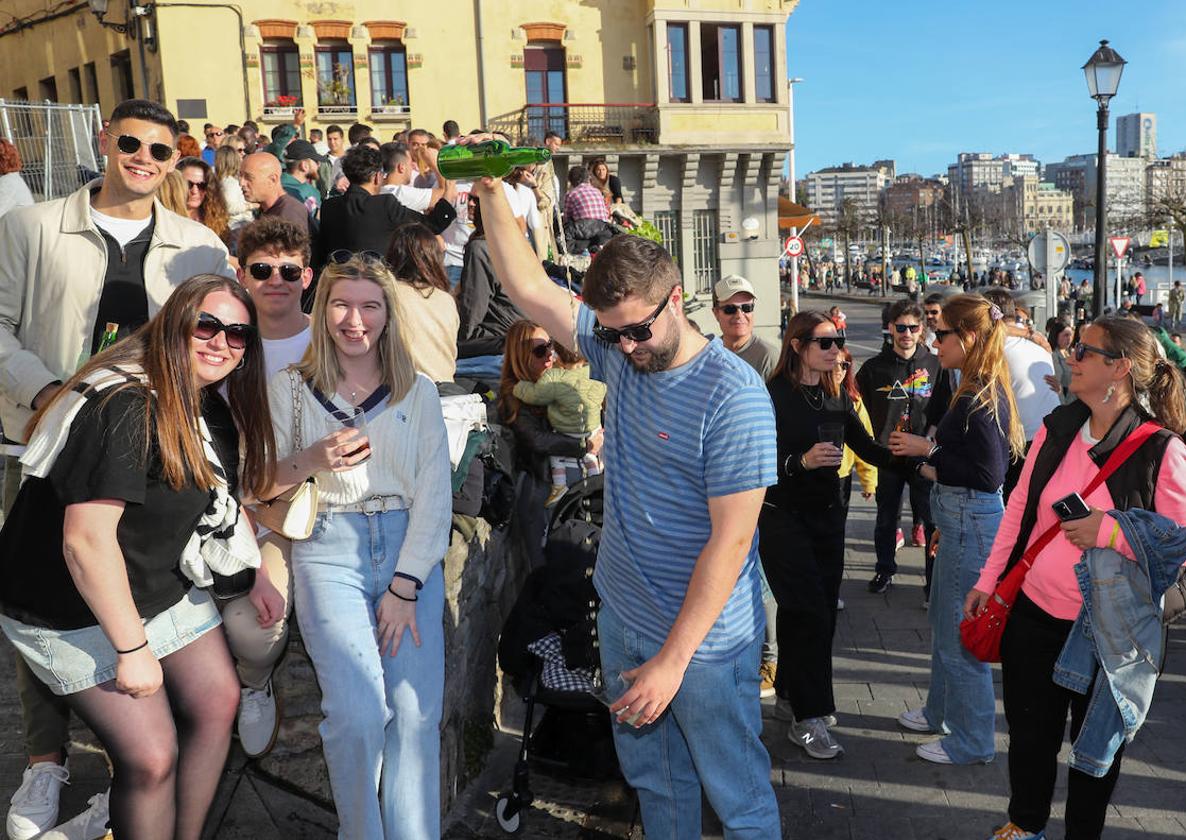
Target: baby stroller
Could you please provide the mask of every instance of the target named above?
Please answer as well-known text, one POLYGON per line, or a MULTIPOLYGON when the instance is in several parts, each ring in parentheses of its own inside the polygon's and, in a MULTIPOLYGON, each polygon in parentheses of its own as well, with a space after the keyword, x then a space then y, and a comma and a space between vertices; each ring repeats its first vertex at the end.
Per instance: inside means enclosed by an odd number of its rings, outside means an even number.
POLYGON ((603 476, 597 474, 571 486, 553 510, 543 566, 531 573, 503 627, 499 644, 499 661, 526 705, 523 735, 510 789, 495 802, 495 817, 506 833, 518 833, 523 827, 523 813, 533 802, 529 779, 529 759, 558 773, 579 778, 607 779, 619 774, 609 718, 604 706, 590 694, 600 681, 596 637, 596 612, 600 602, 591 583, 602 523, 603 476), (536 703, 546 706, 545 716, 533 733, 536 703))

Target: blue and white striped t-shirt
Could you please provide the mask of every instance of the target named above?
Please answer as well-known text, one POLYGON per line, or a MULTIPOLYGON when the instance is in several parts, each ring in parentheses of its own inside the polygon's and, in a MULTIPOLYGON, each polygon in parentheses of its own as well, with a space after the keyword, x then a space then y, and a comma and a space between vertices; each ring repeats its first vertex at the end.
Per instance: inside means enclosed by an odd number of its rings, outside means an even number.
MULTIPOLYGON (((775 420, 768 393, 756 371, 715 339, 691 361, 677 368, 655 373, 638 372, 618 347, 608 346, 593 336, 594 312, 582 305, 578 317, 578 338, 582 354, 590 361, 593 376, 608 385, 603 456, 606 466, 604 526, 593 584, 603 600, 626 625, 646 638, 662 643, 669 633, 684 601, 694 566, 712 531, 707 499, 770 486, 777 481, 775 420)), ((694 662, 727 659, 762 632, 764 626, 756 535, 728 602, 694 656, 694 662)))

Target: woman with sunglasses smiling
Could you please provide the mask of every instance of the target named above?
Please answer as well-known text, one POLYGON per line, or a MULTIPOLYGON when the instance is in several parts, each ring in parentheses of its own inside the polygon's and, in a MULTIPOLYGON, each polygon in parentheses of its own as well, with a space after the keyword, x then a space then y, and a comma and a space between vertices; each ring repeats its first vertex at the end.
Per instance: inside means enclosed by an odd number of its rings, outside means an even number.
MULTIPOLYGON (((267 414, 263 364, 251 300, 235 280, 201 274, 183 283, 143 329, 87 362, 33 418, 30 444, 24 462, 27 477, 0 537, 0 624, 33 670, 97 734, 111 760, 110 828, 120 838, 199 838, 227 757, 239 683, 226 643, 212 598, 190 581, 206 584, 208 548, 246 568, 260 563, 253 535, 237 506, 238 487, 257 494, 272 484, 274 444, 267 414), (226 382, 230 408, 215 389, 226 382)), ((91 813, 101 812, 108 795, 93 799, 91 813)))
POLYGON ((320 508, 311 538, 292 544, 292 567, 298 622, 322 690, 322 742, 343 838, 430 838, 440 836, 440 729, 444 675, 444 586, 441 565, 449 541, 451 509, 450 463, 440 400, 432 380, 416 372, 404 337, 393 274, 376 255, 334 255, 319 280, 311 319, 312 341, 301 363, 277 374, 268 385, 279 458, 275 494, 315 474, 319 482, 320 508), (358 409, 366 415, 365 434, 334 421, 358 409), (294 439, 294 422, 298 422, 302 449, 294 439))
POLYGON ((777 427, 779 482, 768 490, 759 522, 761 561, 778 604, 777 631, 779 658, 775 683, 777 717, 792 722, 788 738, 815 759, 837 758, 844 751, 828 730, 834 723, 835 702, 832 685, 832 647, 843 567, 846 511, 839 472, 845 445, 866 462, 883 468, 904 466, 874 441, 854 409, 851 396, 839 387, 834 371, 845 340, 825 313, 808 311, 794 316, 788 323, 780 358, 767 384, 774 407, 777 427))
MULTIPOLYGON (((983 609, 1002 574, 1014 566, 1031 543, 1059 521, 1052 505, 1072 493, 1082 493, 1119 444, 1144 422, 1151 421, 1163 427, 1137 449, 1102 485, 1082 499, 1091 510, 1089 516, 1061 524, 1062 532, 1036 555, 1005 627, 1001 648, 1004 705, 1009 731, 1010 820, 993 835, 996 840, 1020 840, 1042 836, 1050 814, 1060 750, 1069 712, 1071 741, 1079 739, 1095 688, 1081 694, 1054 683, 1055 664, 1084 605, 1075 570, 1084 549, 1099 545, 1113 547, 1131 559, 1135 556, 1104 511, 1138 508, 1156 512, 1179 523, 1186 521, 1186 448, 1180 436, 1186 428, 1186 390, 1181 373, 1159 354, 1152 331, 1138 321, 1124 317, 1099 319, 1084 327, 1068 358, 1074 401, 1048 414, 1033 443, 982 573, 967 594, 963 612, 970 617, 983 609)), ((1069 770, 1065 813, 1066 837, 1076 840, 1100 838, 1119 773, 1123 746, 1100 778, 1073 767, 1069 770)), ((1096 671, 1095 680, 1111 678, 1096 671)))
POLYGON ((918 745, 917 756, 941 765, 990 762, 995 756, 994 727, 995 715, 991 668, 962 648, 959 630, 964 595, 981 574, 1003 514, 1001 490, 1010 459, 1024 451, 1025 439, 1014 400, 1004 349, 1007 332, 1002 310, 979 295, 957 295, 946 300, 935 328, 935 346, 940 363, 945 370, 960 369, 961 377, 950 407, 939 422, 934 440, 900 432, 890 434, 890 447, 896 454, 926 458, 919 472, 932 481, 931 508, 940 537, 933 572, 929 617, 933 634, 930 683, 925 709, 908 709, 897 718, 902 726, 915 732, 947 733, 942 739, 918 745))
POLYGON ((188 191, 187 206, 189 218, 203 224, 211 230, 225 243, 231 239, 230 220, 220 181, 216 178, 214 169, 199 157, 185 157, 178 162, 177 169, 186 181, 188 191))

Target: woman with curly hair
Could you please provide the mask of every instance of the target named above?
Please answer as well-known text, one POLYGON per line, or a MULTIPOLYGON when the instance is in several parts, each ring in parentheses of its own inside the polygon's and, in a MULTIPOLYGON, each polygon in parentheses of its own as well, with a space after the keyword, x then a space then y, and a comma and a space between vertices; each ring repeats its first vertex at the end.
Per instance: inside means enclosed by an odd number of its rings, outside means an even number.
POLYGON ((229 242, 229 216, 221 185, 211 167, 199 157, 182 157, 176 167, 186 181, 187 193, 187 209, 189 218, 202 223, 213 231, 225 242, 229 242))

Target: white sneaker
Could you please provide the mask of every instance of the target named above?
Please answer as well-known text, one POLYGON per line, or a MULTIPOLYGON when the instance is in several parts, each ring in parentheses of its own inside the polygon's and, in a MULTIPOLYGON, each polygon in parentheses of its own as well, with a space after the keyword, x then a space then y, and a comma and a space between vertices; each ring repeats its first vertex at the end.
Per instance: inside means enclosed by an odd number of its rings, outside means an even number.
POLYGON ((816 717, 792 724, 788 736, 791 741, 805 750, 810 757, 823 760, 835 758, 843 754, 844 750, 835 740, 829 731, 823 717, 816 717))
POLYGON ((272 684, 270 679, 263 690, 241 687, 241 699, 238 717, 238 735, 244 752, 251 758, 257 758, 269 752, 274 744, 278 732, 279 720, 276 702, 272 689, 272 684))
POLYGON ((42 835, 38 840, 107 840, 113 836, 108 824, 109 818, 109 790, 91 797, 88 801, 89 808, 65 823, 42 835))
POLYGON ((950 765, 954 763, 942 745, 941 740, 921 744, 916 747, 916 754, 921 758, 927 761, 938 764, 950 765))
POLYGON ((917 732, 930 733, 935 731, 929 723, 925 715, 925 711, 921 708, 917 709, 910 709, 900 714, 897 719, 898 723, 905 728, 917 732))
POLYGON ((38 762, 24 770, 22 783, 12 797, 6 823, 8 837, 12 840, 29 840, 45 831, 57 822, 59 810, 59 798, 62 785, 69 783, 68 763, 60 765, 53 762, 38 762))

